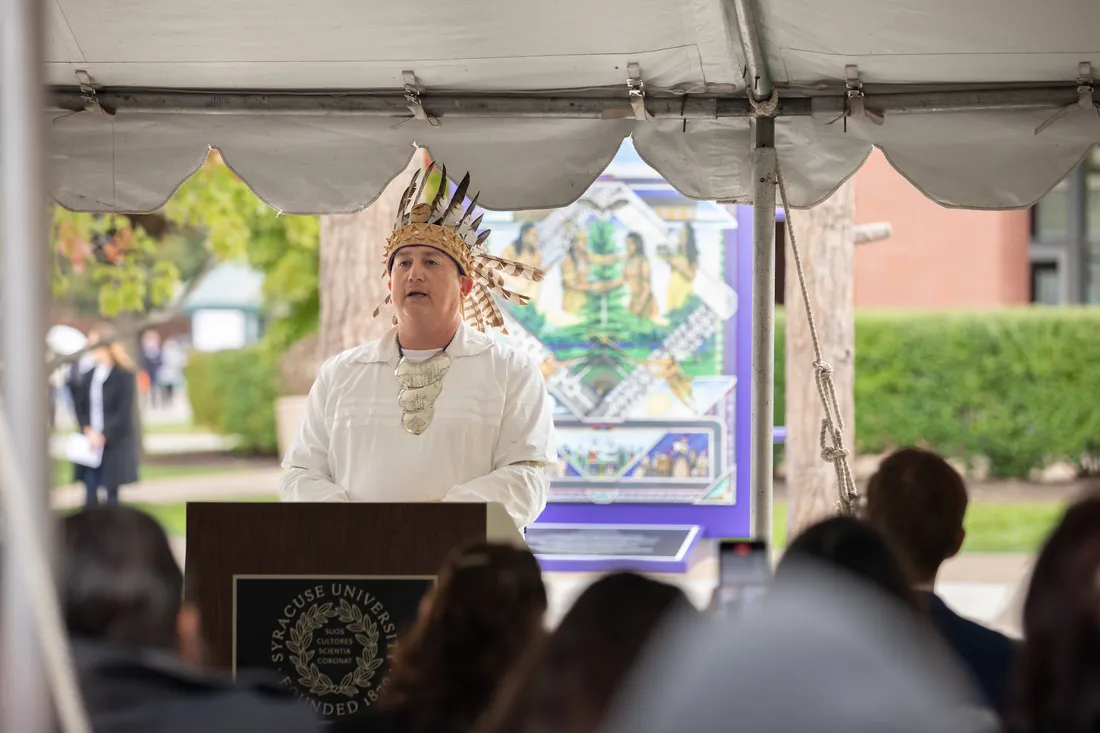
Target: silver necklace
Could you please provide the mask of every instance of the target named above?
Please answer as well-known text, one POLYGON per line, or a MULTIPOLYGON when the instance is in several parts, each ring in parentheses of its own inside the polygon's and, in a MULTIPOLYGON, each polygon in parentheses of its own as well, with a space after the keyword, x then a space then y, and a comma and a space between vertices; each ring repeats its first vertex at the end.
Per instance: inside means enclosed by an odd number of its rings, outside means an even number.
POLYGON ((427 430, 434 417, 434 405, 442 390, 442 380, 451 367, 451 357, 446 352, 450 342, 439 352, 423 362, 413 362, 407 359, 398 340, 397 345, 399 357, 395 375, 400 386, 398 400, 402 413, 402 427, 411 435, 421 435, 427 430))

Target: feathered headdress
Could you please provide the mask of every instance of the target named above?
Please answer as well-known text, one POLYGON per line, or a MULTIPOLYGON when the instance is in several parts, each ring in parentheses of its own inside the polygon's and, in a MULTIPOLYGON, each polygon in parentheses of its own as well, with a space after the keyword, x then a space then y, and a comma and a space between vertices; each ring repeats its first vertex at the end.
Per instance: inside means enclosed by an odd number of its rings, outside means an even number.
MULTIPOLYGON (((483 216, 471 219, 477 204, 477 194, 463 210, 463 206, 471 177, 466 174, 448 200, 448 180, 445 166, 441 167, 441 178, 436 192, 431 201, 420 202, 435 166, 433 161, 424 172, 416 171, 401 198, 393 232, 387 240, 384 253, 385 276, 389 274, 394 254, 405 246, 428 246, 447 254, 457 263, 462 272, 474 279, 474 285, 462 304, 463 316, 472 327, 484 332, 487 327, 504 329, 503 317, 493 297, 494 292, 507 301, 527 305, 530 297, 505 288, 504 275, 541 282, 544 272, 539 268, 490 255, 484 250, 484 243, 490 234, 489 230, 477 232, 483 216)), ((384 307, 392 302, 388 294, 385 301, 374 310, 374 318, 379 315, 384 307)))

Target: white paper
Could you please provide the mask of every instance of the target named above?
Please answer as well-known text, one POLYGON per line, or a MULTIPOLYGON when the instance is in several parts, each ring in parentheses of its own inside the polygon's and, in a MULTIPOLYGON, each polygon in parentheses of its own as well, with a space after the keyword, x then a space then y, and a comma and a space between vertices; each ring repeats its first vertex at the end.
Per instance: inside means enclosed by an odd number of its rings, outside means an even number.
POLYGON ((65 445, 65 454, 67 459, 76 464, 92 468, 96 468, 100 466, 102 459, 103 447, 93 447, 87 436, 78 433, 69 436, 65 445))

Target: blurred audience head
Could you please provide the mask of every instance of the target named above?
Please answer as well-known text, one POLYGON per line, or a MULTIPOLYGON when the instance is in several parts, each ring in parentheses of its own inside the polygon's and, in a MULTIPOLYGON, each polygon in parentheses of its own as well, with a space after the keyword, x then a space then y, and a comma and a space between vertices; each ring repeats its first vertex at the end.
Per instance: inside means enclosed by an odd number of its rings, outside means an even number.
POLYGON ((603 733, 666 733, 670 731, 813 731, 817 733, 867 733, 990 732, 998 730, 996 716, 981 709, 953 662, 935 642, 931 628, 888 596, 859 581, 855 575, 820 563, 801 563, 778 574, 770 590, 735 619, 705 618, 689 624, 675 624, 655 636, 609 711, 603 733))
POLYGON ((581 594, 550 637, 532 651, 502 688, 494 704, 477 727, 478 733, 534 733, 542 731, 561 731, 571 733, 593 733, 598 730, 621 683, 660 624, 673 613, 694 614, 695 610, 680 589, 633 573, 615 573, 596 581, 581 594))
POLYGON ((130 507, 115 505, 89 508, 68 516, 62 522, 62 558, 60 574, 60 592, 64 616, 69 632, 76 638, 130 647, 167 650, 177 653, 187 662, 199 662, 199 628, 197 610, 182 603, 183 577, 162 527, 151 516, 130 507))
POLYGON ((886 537, 872 526, 852 517, 839 516, 827 519, 809 527, 790 544, 777 568, 777 577, 788 573, 791 567, 809 562, 825 564, 843 571, 899 600, 915 610, 919 608, 917 598, 912 588, 910 574, 886 537))
POLYGON ((477 542, 456 550, 440 571, 437 584, 421 606, 420 618, 399 645, 382 702, 383 707, 399 711, 413 731, 437 732, 466 730, 482 714, 504 676, 529 645, 541 638, 548 601, 539 565, 530 551, 508 545, 477 542))
POLYGON ((967 490, 961 475, 940 456, 930 451, 912 447, 899 450, 884 459, 869 481, 866 492, 866 519, 890 537, 912 569, 917 584, 931 586, 943 562, 958 553, 965 537, 963 525, 968 502, 967 490))
POLYGON ((1024 645, 1020 657, 1014 698, 1016 705, 1009 718, 1010 729, 1016 733, 1093 733, 1100 729, 1100 495, 1094 495, 1071 506, 1042 549, 1035 565, 1023 612, 1024 645))

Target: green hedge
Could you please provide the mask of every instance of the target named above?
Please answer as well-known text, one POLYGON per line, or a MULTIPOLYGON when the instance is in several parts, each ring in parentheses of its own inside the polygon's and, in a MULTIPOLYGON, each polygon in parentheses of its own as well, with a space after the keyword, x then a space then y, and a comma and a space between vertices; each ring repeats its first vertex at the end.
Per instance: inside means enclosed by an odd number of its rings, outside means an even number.
POLYGON ((277 453, 277 433, 275 415, 275 401, 279 395, 276 369, 258 346, 245 349, 192 354, 186 370, 189 397, 195 422, 222 434, 240 436, 238 449, 246 452, 272 454, 277 453))
MULTIPOLYGON (((1026 478, 1030 471, 1063 459, 1083 468, 1083 457, 1100 458, 1100 309, 1029 309, 963 313, 861 313, 856 316, 855 383, 857 451, 875 455, 902 445, 919 444, 966 461, 987 457, 993 476, 1026 478)), ((776 424, 785 423, 784 318, 778 318, 776 333, 776 424)))

